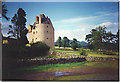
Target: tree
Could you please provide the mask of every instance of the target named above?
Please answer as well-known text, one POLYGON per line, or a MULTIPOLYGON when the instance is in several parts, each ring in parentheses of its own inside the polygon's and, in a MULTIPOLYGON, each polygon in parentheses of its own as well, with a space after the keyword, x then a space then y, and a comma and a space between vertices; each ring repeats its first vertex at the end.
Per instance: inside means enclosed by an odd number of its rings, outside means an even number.
POLYGON ((7 20, 11 19, 10 18, 6 16, 8 10, 7 9, 5 4, 3 2, 2 5, 2 17, 3 17, 7 20))
POLYGON ((69 39, 67 37, 63 37, 62 44, 64 48, 68 46, 69 46, 69 39))
POLYGON ((119 43, 119 31, 120 31, 119 29, 115 37, 117 39, 115 39, 117 46, 119 43))
MULTIPOLYGON (((9 17, 6 16, 8 10, 7 9, 5 4, 3 2, 2 5, 2 12, 1 13, 2 17, 9 21, 9 17)), ((3 37, 2 33, 1 32, 2 29, 0 28, 0 33, 2 36, 3 37)), ((1 27, 1 23, 0 22, 0 27, 1 27)), ((1 18, 1 17, 0 16, 0 18, 1 18)))
POLYGON ((81 47, 80 43, 77 43, 77 47, 80 48, 81 48, 81 47))
POLYGON ((59 49, 62 45, 62 41, 60 40, 62 40, 60 36, 59 37, 57 41, 57 45, 59 46, 59 49))
POLYGON ((119 51, 119 32, 120 30, 118 30, 117 34, 115 36, 115 50, 119 51))
POLYGON ((111 43, 115 43, 115 39, 114 41, 115 35, 111 33, 111 31, 107 33, 106 33, 104 37, 105 42, 111 43))
POLYGON ((95 29, 92 29, 91 32, 91 34, 86 35, 86 39, 84 40, 87 40, 89 44, 89 48, 91 49, 95 49, 95 50, 97 49, 104 50, 102 49, 107 50, 117 50, 118 48, 118 44, 117 46, 118 40, 118 32, 116 35, 111 33, 112 32, 106 32, 106 27, 102 27, 100 26, 95 29))
POLYGON ((16 14, 12 17, 11 21, 13 25, 9 25, 10 28, 8 32, 9 36, 7 37, 13 37, 17 39, 18 41, 19 37, 19 32, 17 22, 17 14, 16 14), (10 34, 11 34, 11 35, 10 36, 10 34))
POLYGON ((104 38, 102 37, 105 37, 106 31, 106 27, 102 27, 100 26, 95 29, 92 29, 91 32, 91 34, 86 35, 86 40, 88 41, 89 45, 94 46, 94 49, 103 49, 104 46, 103 45, 104 38))
POLYGON ((27 43, 28 43, 27 38, 26 36, 28 31, 26 27, 25 28, 26 22, 27 22, 25 17, 26 15, 25 11, 21 8, 19 8, 17 12, 18 17, 17 20, 18 27, 20 34, 20 44, 24 44, 23 45, 27 43))
POLYGON ((74 50, 76 50, 77 46, 78 46, 77 41, 77 39, 73 38, 73 41, 71 43, 71 48, 74 50))
POLYGON ((21 8, 19 8, 17 12, 18 13, 14 15, 11 21, 13 25, 11 25, 9 30, 8 34, 13 34, 11 35, 17 39, 19 44, 22 45, 26 45, 24 44, 28 43, 27 37, 26 36, 28 32, 27 28, 25 27, 26 23, 26 17, 25 19, 26 14, 24 10, 21 8))

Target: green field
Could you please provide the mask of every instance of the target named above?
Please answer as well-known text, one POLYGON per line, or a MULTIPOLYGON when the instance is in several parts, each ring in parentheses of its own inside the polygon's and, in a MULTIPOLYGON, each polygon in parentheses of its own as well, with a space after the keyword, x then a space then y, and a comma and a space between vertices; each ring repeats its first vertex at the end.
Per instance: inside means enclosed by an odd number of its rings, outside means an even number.
MULTIPOLYGON (((100 57, 109 57, 118 58, 119 56, 118 57, 118 52, 114 52, 117 54, 115 55, 108 55, 102 54, 98 52, 87 50, 89 49, 83 49, 86 51, 87 55, 87 56, 100 57)), ((71 50, 73 49, 69 47, 63 48, 62 46, 61 48, 55 47, 55 51, 58 52, 63 52, 69 54, 80 55, 81 50, 79 48, 78 51, 71 50)))

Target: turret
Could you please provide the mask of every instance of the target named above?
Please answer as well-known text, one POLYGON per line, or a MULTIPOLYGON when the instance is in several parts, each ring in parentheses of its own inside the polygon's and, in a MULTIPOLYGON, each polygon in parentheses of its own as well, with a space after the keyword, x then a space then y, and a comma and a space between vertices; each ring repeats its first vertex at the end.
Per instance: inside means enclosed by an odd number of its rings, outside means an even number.
POLYGON ((39 24, 41 24, 41 14, 39 14, 39 24))
POLYGON ((28 29, 29 33, 32 32, 32 28, 30 24, 29 25, 28 29))
POLYGON ((39 23, 39 18, 40 17, 36 16, 35 23, 39 23))

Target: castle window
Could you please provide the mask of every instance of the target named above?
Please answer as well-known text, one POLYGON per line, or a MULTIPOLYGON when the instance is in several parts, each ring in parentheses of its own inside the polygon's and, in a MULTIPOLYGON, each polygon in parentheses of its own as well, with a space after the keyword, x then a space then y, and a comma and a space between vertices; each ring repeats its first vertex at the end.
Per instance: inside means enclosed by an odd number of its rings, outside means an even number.
POLYGON ((48 31, 47 32, 48 34, 48 31))
POLYGON ((48 26, 47 27, 48 29, 48 26))
POLYGON ((34 39, 32 39, 32 42, 34 42, 34 39))
POLYGON ((48 39, 48 38, 47 37, 47 39, 48 39))
POLYGON ((36 32, 37 34, 37 31, 36 32))
POLYGON ((32 33, 35 34, 35 32, 32 33))
POLYGON ((37 38, 36 39, 37 41, 37 38))

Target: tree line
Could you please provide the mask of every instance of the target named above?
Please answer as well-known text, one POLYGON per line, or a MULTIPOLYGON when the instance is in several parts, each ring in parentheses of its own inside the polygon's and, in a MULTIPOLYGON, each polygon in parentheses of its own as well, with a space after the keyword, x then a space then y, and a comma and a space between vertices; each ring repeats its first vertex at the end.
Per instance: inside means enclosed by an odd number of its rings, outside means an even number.
MULTIPOLYGON (((107 31, 107 27, 103 26, 104 27, 100 26, 99 27, 95 27, 97 28, 91 30, 90 33, 91 34, 86 35, 85 41, 86 40, 88 42, 88 46, 86 46, 90 49, 102 51, 109 50, 118 51, 119 47, 118 49, 119 45, 119 29, 118 32, 115 34, 114 34, 110 31, 107 32, 106 29, 107 31)), ((56 42, 58 44, 56 45, 60 47, 58 48, 62 47, 66 48, 64 47, 70 47, 75 50, 77 49, 75 48, 80 48, 81 46, 77 41, 77 39, 73 38, 73 39, 70 43, 70 41, 67 37, 63 37, 63 39, 59 36, 56 42)))
POLYGON ((66 48, 64 47, 70 47, 74 50, 76 50, 76 48, 80 48, 81 47, 79 43, 77 43, 77 39, 73 38, 73 39, 70 43, 70 41, 67 37, 63 37, 63 39, 59 36, 56 42, 58 44, 56 45, 60 47, 58 48, 62 47, 66 48))
POLYGON ((105 27, 99 26, 100 27, 96 27, 96 28, 91 30, 90 33, 91 34, 86 35, 85 41, 86 39, 89 44, 88 47, 91 49, 98 50, 99 48, 100 51, 111 50, 118 51, 118 47, 119 43, 118 45, 119 41, 119 29, 118 32, 115 34, 114 34, 110 31, 108 32, 106 31, 107 27, 103 26, 105 27))

